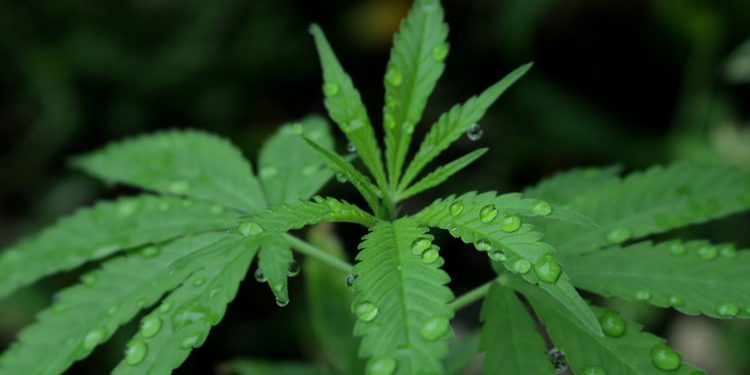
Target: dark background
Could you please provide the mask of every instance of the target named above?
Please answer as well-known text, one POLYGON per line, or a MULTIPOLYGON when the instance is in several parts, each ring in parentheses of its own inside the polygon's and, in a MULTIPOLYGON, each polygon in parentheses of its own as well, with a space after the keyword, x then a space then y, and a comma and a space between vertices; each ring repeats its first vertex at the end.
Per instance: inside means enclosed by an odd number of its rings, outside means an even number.
MULTIPOLYGON (((0 246, 8 245, 76 208, 99 199, 134 192, 123 188, 110 189, 66 166, 66 158, 132 135, 168 128, 200 128, 231 138, 254 161, 262 140, 280 124, 314 113, 324 114, 319 63, 307 28, 312 21, 320 24, 361 92, 374 123, 379 125, 383 96, 382 76, 388 57, 391 36, 410 4, 395 0, 334 1, 254 0, 205 1, 195 0, 66 1, 58 2, 0 0, 0 246)), ((494 0, 445 0, 451 47, 447 69, 429 102, 425 118, 415 137, 418 141, 428 125, 450 106, 480 92, 520 64, 534 60, 534 69, 500 99, 481 123, 485 135, 479 142, 462 141, 440 160, 448 160, 478 146, 490 146, 492 151, 461 176, 406 203, 405 211, 412 211, 447 193, 475 190, 516 191, 556 171, 576 166, 621 164, 628 170, 681 159, 717 161, 750 168, 750 3, 746 0, 494 0)), ((239 356, 305 360, 306 344, 302 282, 291 282, 291 304, 281 311, 266 288, 247 280, 222 325, 215 328, 205 346, 194 353, 178 374, 206 374, 222 361, 239 356)), ((604 301, 645 322, 651 331, 667 336, 690 360, 719 374, 750 374, 750 327, 744 322, 716 322, 614 301, 604 301)), ((49 303, 52 293, 77 279, 75 273, 53 277, 0 303, 0 348, 7 346, 20 327, 32 321, 34 313, 49 303)), ((486 259, 476 253, 446 253, 454 290, 458 294, 491 278, 486 259)), ((119 360, 123 344, 135 329, 133 324, 69 372, 76 374, 102 374, 119 360)), ((746 214, 683 233, 684 238, 705 237, 750 246, 746 214)), ((478 305, 459 313, 458 330, 476 325, 478 305)), ((325 193, 352 199, 353 189, 333 181, 325 193)), ((352 249, 360 232, 343 237, 352 249)), ((443 248, 463 247, 446 237, 443 248)), ((345 143, 337 133, 339 151, 345 143)))

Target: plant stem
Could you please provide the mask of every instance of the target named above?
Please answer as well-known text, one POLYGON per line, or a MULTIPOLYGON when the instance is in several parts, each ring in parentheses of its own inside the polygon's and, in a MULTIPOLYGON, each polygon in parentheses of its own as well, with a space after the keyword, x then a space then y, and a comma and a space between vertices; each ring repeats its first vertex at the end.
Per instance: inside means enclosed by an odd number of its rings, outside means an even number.
POLYGON ((479 286, 460 296, 448 305, 455 311, 457 311, 483 298, 487 293, 492 283, 496 282, 496 278, 490 281, 479 286))
POLYGON ((289 241, 293 249, 294 249, 301 253, 316 259, 346 273, 351 273, 353 266, 345 261, 335 257, 320 249, 294 236, 285 233, 285 238, 289 241))

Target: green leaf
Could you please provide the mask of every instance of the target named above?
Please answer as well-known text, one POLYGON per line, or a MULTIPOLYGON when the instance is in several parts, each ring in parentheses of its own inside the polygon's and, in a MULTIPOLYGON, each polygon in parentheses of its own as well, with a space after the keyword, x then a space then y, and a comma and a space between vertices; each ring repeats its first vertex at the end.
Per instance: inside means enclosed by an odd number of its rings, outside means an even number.
POLYGON ((274 233, 262 237, 259 254, 258 253, 259 262, 258 266, 267 280, 268 285, 279 303, 285 304, 289 302, 288 293, 287 281, 290 265, 294 260, 291 248, 289 243, 282 234, 274 233))
POLYGON ((257 250, 257 239, 247 238, 236 235, 230 235, 220 242, 214 252, 215 256, 204 263, 204 268, 193 274, 178 288, 165 298, 157 309, 144 319, 159 320, 161 328, 157 332, 148 334, 142 329, 129 343, 123 360, 113 371, 114 375, 133 374, 148 374, 152 375, 169 374, 185 360, 192 349, 201 346, 204 342, 212 325, 217 325, 223 317, 229 302, 234 299, 240 283, 244 278, 248 268, 257 250), (145 356, 136 355, 145 351, 145 356))
POLYGON ((569 262, 567 269, 575 285, 583 289, 607 296, 614 296, 629 300, 641 300, 662 307, 672 306, 681 312, 692 315, 703 314, 716 318, 741 317, 750 317, 750 272, 750 251, 736 251, 732 245, 715 246, 703 241, 694 241, 683 244, 679 241, 670 241, 655 245, 649 242, 644 242, 622 248, 613 248, 585 255, 569 262))
POLYGON ((488 148, 480 148, 449 163, 441 166, 398 195, 400 199, 405 199, 431 188, 437 186, 445 181, 464 168, 472 163, 487 152, 488 148))
POLYGON ((271 137, 264 144, 259 157, 259 176, 262 183, 267 201, 271 206, 283 203, 293 203, 301 199, 308 199, 320 189, 333 176, 333 172, 325 166, 325 162, 318 153, 305 143, 300 135, 303 134, 313 139, 322 147, 328 149, 333 149, 333 139, 330 133, 328 123, 322 118, 315 116, 310 116, 296 123, 283 126, 271 137))
POLYGON ((239 151, 230 142, 210 134, 192 131, 168 131, 139 137, 111 144, 99 151, 73 159, 73 165, 95 176, 109 182, 123 183, 154 191, 179 195, 210 201, 232 208, 250 212, 259 210, 266 206, 260 184, 252 173, 252 168, 239 151))
POLYGON ((259 224, 262 232, 286 232, 293 229, 300 229, 308 225, 326 222, 344 222, 361 224, 368 227, 373 225, 378 221, 373 216, 354 205, 347 202, 333 198, 316 197, 315 202, 301 201, 292 205, 287 204, 271 208, 262 213, 251 215, 243 218, 243 223, 239 226, 259 224))
POLYGON ((331 169, 340 174, 356 188, 363 196, 373 210, 377 212, 380 207, 378 197, 378 188, 372 184, 368 177, 359 172, 353 165, 337 154, 322 147, 308 138, 304 138, 311 146, 323 156, 331 169))
POLYGON ((545 200, 555 204, 564 205, 579 196, 587 194, 611 183, 617 183, 622 168, 618 166, 610 166, 602 168, 593 167, 574 169, 558 173, 543 180, 535 186, 527 188, 524 192, 524 195, 531 197, 545 200))
MULTIPOLYGON (((641 331, 642 327, 636 323, 625 321, 626 326, 624 334, 620 337, 604 336, 596 336, 582 326, 579 319, 566 308, 539 290, 521 282, 517 282, 512 286, 521 291, 528 300, 543 323, 555 346, 566 354, 567 361, 574 373, 581 374, 586 366, 597 366, 604 370, 607 375, 658 375, 666 372, 655 367, 652 363, 650 351, 655 345, 663 344, 664 340, 658 337, 641 331)), ((687 375, 697 370, 689 365, 683 363, 678 369, 668 373, 687 375)), ((599 315, 603 314, 603 309, 594 308, 595 313, 599 315)))
POLYGON ((288 362, 271 362, 263 360, 253 359, 243 359, 235 359, 227 364, 228 369, 231 369, 233 374, 242 375, 332 375, 329 371, 320 368, 311 364, 307 364, 288 362))
POLYGON ((514 291, 497 283, 493 283, 483 303, 481 318, 484 323, 481 337, 480 350, 485 353, 483 374, 509 374, 548 375, 555 371, 547 357, 547 346, 537 330, 535 321, 529 314, 526 308, 517 297, 514 291))
POLYGON ((178 286, 196 267, 184 269, 173 273, 169 272, 171 263, 182 256, 212 245, 222 238, 224 233, 208 233, 180 239, 162 246, 142 248, 138 253, 109 260, 98 270, 85 275, 81 284, 70 287, 58 293, 59 299, 50 307, 39 314, 35 323, 19 332, 17 345, 0 359, 0 374, 61 374, 74 362, 88 356, 95 347, 108 340, 120 326, 128 322, 143 308, 153 304, 165 293, 178 286))
POLYGON ((91 208, 82 209, 72 215, 60 220, 40 233, 9 248, 0 255, 0 298, 7 296, 16 290, 45 276, 66 270, 74 269, 88 261, 104 258, 121 250, 148 244, 161 242, 186 234, 231 228, 236 225, 237 215, 206 203, 194 202, 176 198, 143 195, 135 197, 122 198, 113 202, 100 202, 91 208))
MULTIPOLYGON (((526 64, 516 69, 494 85, 490 87, 477 97, 473 97, 463 104, 456 105, 448 112, 440 116, 437 122, 433 125, 421 144, 419 149, 404 175, 399 185, 400 191, 409 185, 430 162, 459 138, 474 124, 481 120, 488 108, 496 101, 498 97, 529 70, 532 64, 526 64)), ((388 140, 385 145, 388 146, 388 140)))
POLYGON ((377 183, 381 188, 386 186, 385 174, 381 158, 381 154, 366 108, 362 102, 359 93, 353 84, 350 77, 345 73, 321 29, 317 25, 313 24, 310 29, 315 41, 322 67, 324 80, 324 92, 327 93, 325 100, 325 105, 331 118, 337 123, 348 139, 356 148, 361 160, 374 176, 377 183))
POLYGON ((479 354, 480 336, 480 332, 471 332, 465 337, 457 337, 449 343, 449 353, 443 361, 446 375, 457 375, 464 374, 466 369, 475 361, 479 354))
POLYGON ((596 317, 593 313, 588 305, 579 294, 571 282, 568 275, 564 272, 554 284, 541 282, 537 285, 550 296, 556 300, 571 312, 579 321, 582 326, 598 336, 604 335, 596 317))
POLYGON ((370 368, 390 362, 397 365, 394 374, 442 373, 441 358, 447 354, 446 340, 452 335, 448 323, 454 312, 446 305, 453 297, 452 292, 445 286, 451 278, 439 267, 445 262, 438 256, 427 261, 411 251, 412 243, 419 238, 431 239, 413 218, 403 218, 394 222, 382 222, 373 227, 360 246, 354 271, 359 276, 354 284, 355 294, 352 309, 358 317, 354 333, 363 337, 359 356, 371 358, 366 367, 370 368))
POLYGON ((402 22, 399 32, 394 36, 393 45, 384 81, 385 85, 386 103, 383 111, 384 119, 386 154, 390 182, 394 188, 400 177, 401 169, 406 157, 414 128, 420 121, 427 101, 444 69, 444 63, 449 47, 446 42, 448 27, 443 20, 444 12, 438 1, 416 0, 408 15, 402 22))
MULTIPOLYGON (((307 298, 309 309, 309 319, 315 338, 316 346, 326 360, 341 374, 363 373, 363 364, 357 357, 357 350, 360 340, 352 336, 355 319, 350 312, 353 299, 353 294, 345 284, 346 273, 332 271, 330 265, 308 256, 304 263, 304 279, 307 290, 307 298)), ((347 260, 342 244, 332 231, 331 226, 320 225, 312 228, 308 236, 310 243, 334 257, 343 261, 347 260)))
POLYGON ((601 227, 597 228, 576 229, 562 223, 545 223, 543 229, 547 241, 556 245, 559 253, 566 256, 588 253, 601 247, 666 231, 691 224, 702 223, 750 208, 750 174, 731 167, 702 165, 680 162, 667 167, 655 167, 643 172, 634 173, 616 183, 609 183, 576 198, 569 202, 568 207, 593 219, 601 227))

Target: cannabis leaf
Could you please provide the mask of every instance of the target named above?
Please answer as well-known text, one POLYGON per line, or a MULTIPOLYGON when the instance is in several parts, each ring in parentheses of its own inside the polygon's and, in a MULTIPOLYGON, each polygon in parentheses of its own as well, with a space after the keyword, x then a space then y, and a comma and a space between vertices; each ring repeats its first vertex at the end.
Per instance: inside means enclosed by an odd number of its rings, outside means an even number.
POLYGON ((333 198, 314 197, 315 202, 301 201, 295 204, 287 204, 271 208, 264 212, 244 217, 244 220, 239 229, 251 231, 285 232, 294 229, 299 229, 308 225, 326 222, 341 222, 356 223, 365 226, 371 226, 375 224, 377 219, 353 204, 333 198))
POLYGON ((622 168, 618 166, 611 166, 609 167, 599 168, 593 167, 574 169, 566 171, 560 172, 543 180, 536 185, 525 189, 524 195, 545 200, 556 204, 563 205, 577 197, 592 192, 609 183, 617 183, 622 168))
POLYGON ((458 172, 476 160, 487 152, 487 148, 480 148, 449 163, 439 167, 434 171, 425 176, 425 177, 401 193, 399 196, 400 199, 406 199, 423 191, 439 185, 458 172))

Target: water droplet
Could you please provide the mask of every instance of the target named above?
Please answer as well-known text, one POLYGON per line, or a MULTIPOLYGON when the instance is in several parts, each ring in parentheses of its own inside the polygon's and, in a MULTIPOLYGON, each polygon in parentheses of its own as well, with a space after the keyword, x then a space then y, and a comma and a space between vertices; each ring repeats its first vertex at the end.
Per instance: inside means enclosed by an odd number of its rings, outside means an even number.
POLYGON ((532 212, 536 215, 543 216, 547 216, 551 214, 552 213, 552 209, 551 205, 547 202, 542 200, 537 200, 532 206, 532 212))
POLYGON ((118 309, 118 307, 116 306, 112 306, 107 309, 107 314, 111 316, 113 316, 117 313, 118 309))
POLYGON ((320 167, 316 164, 312 164, 307 166, 302 170, 302 174, 305 176, 311 176, 315 175, 320 171, 320 167))
POLYGON ((245 237, 253 235, 257 235, 263 232, 263 228, 259 225, 253 222, 244 222, 239 225, 237 230, 245 237))
POLYGON ((609 310, 605 310, 599 318, 599 322, 601 326, 602 330, 606 335, 614 337, 618 337, 622 336, 625 332, 627 326, 624 320, 616 312, 609 310))
POLYGON ((596 366, 585 366, 583 370, 583 375, 606 375, 606 374, 605 370, 600 367, 596 366))
POLYGON ((172 307, 172 303, 170 302, 163 302, 159 307, 157 310, 157 312, 161 314, 165 314, 169 312, 170 311, 172 307))
POLYGON ((126 364, 131 365, 136 365, 142 362, 145 357, 147 353, 147 346, 145 342, 141 340, 132 340, 127 343, 125 351, 125 356, 124 360, 126 364))
POLYGON ((737 255, 737 250, 731 245, 725 245, 720 247, 719 252, 722 257, 729 258, 735 258, 737 255))
POLYGON ((501 229, 506 232, 514 232, 520 228, 522 224, 522 220, 520 216, 516 215, 506 215, 501 221, 501 229))
POLYGON ((288 305, 289 303, 289 299, 287 298, 281 298, 277 297, 275 300, 276 304, 280 307, 284 307, 288 305))
POLYGON ((180 348, 187 350, 200 347, 205 341, 205 335, 201 332, 196 332, 183 339, 180 343, 180 348))
POLYGON ((366 368, 366 375, 390 375, 394 373, 397 367, 397 363, 394 359, 390 358, 382 358, 380 359, 372 359, 367 363, 366 368))
POLYGON ((480 220, 485 223, 489 223, 493 221, 497 216, 498 215, 498 211, 494 205, 486 205, 480 210, 479 215, 480 220))
POLYGON ((332 212, 337 213, 341 211, 342 209, 342 203, 335 199, 327 199, 327 204, 332 212))
POLYGON ((498 250, 495 250, 488 253, 488 257, 493 261, 500 262, 500 261, 504 261, 508 258, 502 252, 498 250))
POLYGON ((686 247, 680 242, 675 242, 669 246, 669 250, 672 254, 677 255, 682 255, 686 253, 686 247))
MULTIPOLYGON (((397 99, 392 95, 388 94, 387 96, 386 94, 386 106, 390 108, 395 108, 399 104, 397 99)), ((390 114, 386 114, 387 117, 390 114)), ((395 126, 395 121, 394 124, 395 126)))
POLYGON ((83 340, 83 346, 84 350, 89 351, 93 349, 102 342, 105 338, 107 334, 106 329, 102 328, 98 328, 91 331, 86 334, 83 340))
POLYGON ((680 367, 682 358, 680 354, 675 351, 665 344, 658 344, 650 349, 652 363, 658 368, 664 370, 674 370, 680 367))
POLYGON ((304 133, 304 131, 303 127, 301 123, 295 123, 291 125, 291 131, 295 134, 300 135, 304 133))
POLYGON ((446 58, 449 52, 449 44, 445 42, 443 42, 434 47, 432 51, 432 56, 435 60, 440 61, 444 61, 446 58))
POLYGON ((267 279, 264 274, 261 268, 259 267, 257 268, 256 269, 254 275, 255 280, 260 283, 264 283, 267 282, 267 279))
POLYGON ((652 294, 650 291, 646 290, 640 290, 636 292, 636 299, 638 299, 640 301, 647 301, 651 299, 652 298, 652 294))
POLYGON ((402 126, 403 131, 407 134, 411 134, 414 132, 415 124, 409 121, 405 121, 402 126))
POLYGON ((140 325, 139 332, 141 336, 145 338, 149 338, 155 336, 160 330, 162 326, 162 321, 160 317, 154 316, 146 316, 141 320, 140 325))
POLYGON ((138 205, 139 204, 134 201, 127 200, 119 202, 118 207, 118 213, 122 216, 129 216, 136 212, 138 205))
POLYGON ((631 230, 625 227, 616 227, 607 232, 605 238, 609 243, 614 244, 619 244, 624 242, 628 240, 632 235, 631 230))
POLYGON ((193 281, 193 285, 197 287, 199 287, 205 284, 207 280, 207 279, 203 277, 199 277, 201 278, 198 278, 193 281))
POLYGON ((464 205, 461 201, 456 201, 450 205, 449 210, 450 215, 454 216, 458 216, 464 209, 464 205))
POLYGON ((299 265, 296 261, 289 262, 287 276, 289 277, 293 277, 297 276, 300 272, 301 271, 301 267, 299 265))
POLYGON ((475 244, 474 243, 475 247, 478 251, 484 251, 489 252, 493 250, 493 247, 491 243, 485 239, 479 239, 475 244))
POLYGON ((337 84, 333 83, 324 83, 322 87, 323 94, 327 97, 331 97, 337 95, 339 91, 339 87, 337 84))
POLYGON ((92 272, 84 275, 81 277, 81 281, 84 285, 88 287, 92 287, 94 285, 98 278, 96 274, 92 272))
POLYGON ((534 271, 536 275, 541 281, 549 283, 555 283, 559 278, 562 272, 561 267, 557 261, 550 255, 546 255, 539 258, 534 265, 534 271))
POLYGON ((709 260, 716 258, 718 254, 718 251, 716 247, 708 245, 704 245, 706 246, 702 246, 698 249, 698 253, 700 257, 704 259, 709 260))
POLYGON ((398 67, 394 66, 390 66, 387 70, 385 77, 387 83, 393 86, 397 87, 403 82, 403 77, 402 73, 398 67))
POLYGON ((261 179, 270 179, 274 177, 278 174, 278 169, 274 167, 264 167, 259 172, 261 179))
POLYGON ((336 180, 340 183, 346 183, 348 180, 345 174, 340 172, 335 174, 336 180))
POLYGON ((684 303, 684 299, 681 297, 677 295, 673 295, 669 297, 669 301, 670 305, 675 306, 682 306, 684 303))
POLYGON ((561 351, 561 349, 553 348, 548 351, 547 355, 550 361, 553 365, 556 373, 561 373, 567 371, 568 367, 566 356, 565 352, 561 351))
POLYGON ((189 184, 185 181, 176 181, 171 184, 168 188, 168 189, 171 193, 178 194, 182 194, 186 193, 189 189, 190 188, 189 184))
POLYGON ((358 275, 354 274, 350 274, 345 277, 345 284, 347 288, 352 289, 354 285, 354 283, 358 277, 358 275))
POLYGON ((450 235, 456 238, 460 237, 462 233, 461 229, 458 227, 454 225, 453 225, 448 228, 448 230, 450 235))
POLYGON ((316 195, 312 197, 313 201, 317 203, 321 203, 325 200, 324 199, 323 197, 319 195, 316 195))
POLYGON ((483 131, 478 123, 473 123, 469 128, 466 133, 467 137, 470 141, 476 141, 480 140, 483 135, 483 131))
POLYGON ((372 303, 368 302, 363 302, 358 305, 355 310, 355 314, 358 318, 360 320, 364 322, 369 322, 375 319, 378 313, 379 308, 372 303))
POLYGON ((740 311, 738 305, 734 303, 727 303, 720 305, 717 311, 720 316, 725 317, 732 317, 738 315, 740 311))
POLYGON ((396 124, 394 117, 389 113, 387 113, 384 117, 384 126, 388 129, 394 129, 396 124))
POLYGON ((425 263, 430 264, 436 261, 439 257, 439 251, 437 247, 438 246, 432 246, 432 247, 424 252, 421 256, 421 260, 425 263))
POLYGON ((349 142, 346 147, 346 148, 349 153, 353 153, 357 152, 357 148, 356 147, 353 143, 349 142))
POLYGON ((513 263, 513 270, 518 273, 523 274, 524 274, 530 271, 531 267, 531 263, 529 260, 525 259, 519 259, 513 263))
POLYGON ((140 255, 144 258, 151 258, 156 256, 159 255, 160 251, 159 247, 153 246, 149 246, 142 248, 140 251, 140 255))
POLYGON ((420 255, 432 246, 432 242, 429 238, 423 237, 424 238, 419 238, 414 241, 411 246, 411 251, 413 255, 419 256, 420 255))
POLYGON ((420 332, 423 338, 427 340, 432 341, 436 340, 443 336, 448 330, 450 326, 449 320, 443 317, 433 317, 425 322, 422 326, 420 332))

